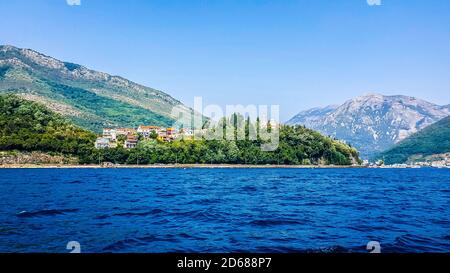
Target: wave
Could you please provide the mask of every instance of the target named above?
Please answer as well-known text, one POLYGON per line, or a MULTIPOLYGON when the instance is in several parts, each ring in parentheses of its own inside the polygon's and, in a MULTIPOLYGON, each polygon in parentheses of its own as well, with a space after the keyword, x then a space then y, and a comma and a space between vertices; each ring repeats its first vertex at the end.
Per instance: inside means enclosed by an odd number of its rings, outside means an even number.
POLYGON ((118 213, 112 215, 114 216, 128 217, 141 216, 146 216, 159 214, 164 213, 164 211, 160 209, 154 209, 150 211, 138 212, 130 212, 118 213))
POLYGON ((53 210, 42 210, 33 212, 23 211, 15 215, 20 218, 29 218, 36 217, 49 216, 64 215, 64 214, 77 212, 80 210, 76 209, 59 209, 61 210, 55 209, 51 209, 53 210))
POLYGON ((168 235, 164 237, 158 237, 154 235, 148 235, 148 236, 133 238, 121 240, 115 242, 103 248, 104 253, 105 252, 117 252, 124 251, 128 249, 132 249, 136 247, 143 246, 148 246, 152 243, 157 242, 171 242, 175 243, 179 241, 175 236, 168 235))
POLYGON ((433 253, 450 252, 450 243, 443 242, 442 240, 437 240, 433 238, 427 238, 410 234, 406 234, 396 238, 392 244, 388 244, 382 245, 382 251, 389 253, 433 253))
POLYGON ((241 188, 242 191, 247 192, 254 192, 258 191, 258 188, 254 186, 245 186, 241 188))
POLYGON ((303 224, 299 221, 295 220, 274 219, 272 220, 254 220, 248 223, 251 225, 258 226, 271 226, 290 225, 296 225, 303 224))

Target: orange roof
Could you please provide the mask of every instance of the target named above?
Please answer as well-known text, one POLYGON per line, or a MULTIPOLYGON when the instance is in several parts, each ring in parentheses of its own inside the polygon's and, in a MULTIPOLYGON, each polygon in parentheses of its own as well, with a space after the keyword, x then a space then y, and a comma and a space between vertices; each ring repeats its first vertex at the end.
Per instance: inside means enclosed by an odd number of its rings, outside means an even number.
POLYGON ((170 131, 175 131, 177 129, 173 128, 168 128, 165 130, 170 131))
POLYGON ((151 129, 149 130, 154 129, 159 129, 162 127, 156 126, 139 126, 139 128, 144 130, 148 130, 151 129))

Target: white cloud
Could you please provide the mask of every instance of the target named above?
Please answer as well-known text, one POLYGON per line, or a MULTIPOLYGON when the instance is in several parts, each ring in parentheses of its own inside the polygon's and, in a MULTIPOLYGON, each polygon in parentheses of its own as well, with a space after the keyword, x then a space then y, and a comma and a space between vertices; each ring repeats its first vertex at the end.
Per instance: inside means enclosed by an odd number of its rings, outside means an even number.
POLYGON ((66 0, 67 4, 71 6, 80 6, 81 4, 81 0, 66 0))
POLYGON ((376 6, 374 5, 379 6, 380 6, 382 1, 383 0, 367 0, 367 4, 371 6, 376 6))

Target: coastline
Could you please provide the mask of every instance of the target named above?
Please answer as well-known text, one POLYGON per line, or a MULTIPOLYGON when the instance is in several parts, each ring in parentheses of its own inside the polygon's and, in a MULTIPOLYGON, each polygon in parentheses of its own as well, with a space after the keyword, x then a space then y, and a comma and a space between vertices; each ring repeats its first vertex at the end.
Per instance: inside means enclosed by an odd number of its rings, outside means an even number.
POLYGON ((111 165, 107 166, 97 165, 93 165, 49 164, 10 164, 6 165, 0 165, 0 169, 337 169, 360 168, 366 168, 363 166, 349 166, 327 165, 256 165, 234 164, 167 164, 145 165, 111 165))

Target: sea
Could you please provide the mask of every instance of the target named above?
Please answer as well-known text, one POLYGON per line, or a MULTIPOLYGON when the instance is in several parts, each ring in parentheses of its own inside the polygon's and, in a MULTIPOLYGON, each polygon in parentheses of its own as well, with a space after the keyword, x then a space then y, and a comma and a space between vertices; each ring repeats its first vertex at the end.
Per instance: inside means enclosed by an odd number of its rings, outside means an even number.
POLYGON ((397 253, 450 252, 450 169, 275 169, 211 169, 191 168, 169 169, 0 169, 0 253, 68 253, 74 251, 86 253, 249 253, 366 253, 375 242, 383 253, 397 253))

